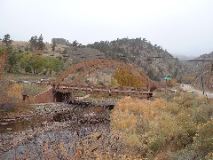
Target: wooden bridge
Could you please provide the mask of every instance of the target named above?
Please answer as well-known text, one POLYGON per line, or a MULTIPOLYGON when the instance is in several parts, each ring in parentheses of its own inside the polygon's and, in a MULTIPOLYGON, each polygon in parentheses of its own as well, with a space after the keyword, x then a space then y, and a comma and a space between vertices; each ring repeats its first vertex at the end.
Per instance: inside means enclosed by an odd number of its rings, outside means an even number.
POLYGON ((146 98, 148 99, 152 97, 153 95, 153 93, 147 90, 143 89, 129 88, 124 88, 120 87, 118 88, 108 87, 104 87, 86 86, 82 86, 64 85, 60 85, 58 86, 53 86, 54 89, 53 90, 56 100, 57 101, 69 101, 69 100, 74 98, 73 95, 75 92, 79 92, 81 91, 86 93, 87 94, 104 94, 110 96, 132 96, 142 98, 146 98))
POLYGON ((118 96, 131 96, 141 98, 145 98, 150 99, 153 95, 152 90, 153 92, 156 88, 155 84, 142 72, 138 70, 136 66, 113 60, 105 59, 99 59, 95 60, 91 60, 72 65, 71 67, 67 69, 58 76, 55 81, 48 83, 53 87, 47 92, 36 96, 36 102, 46 102, 48 98, 49 101, 58 102, 69 102, 76 99, 75 97, 77 93, 83 92, 85 96, 86 95, 93 94, 99 95, 118 96), (95 72, 104 68, 110 68, 115 69, 123 67, 133 74, 135 76, 142 82, 141 88, 119 87, 112 87, 102 86, 104 87, 96 86, 83 86, 79 79, 84 79, 86 75, 95 72), (78 75, 76 79, 76 77, 70 81, 68 77, 71 75, 78 75))

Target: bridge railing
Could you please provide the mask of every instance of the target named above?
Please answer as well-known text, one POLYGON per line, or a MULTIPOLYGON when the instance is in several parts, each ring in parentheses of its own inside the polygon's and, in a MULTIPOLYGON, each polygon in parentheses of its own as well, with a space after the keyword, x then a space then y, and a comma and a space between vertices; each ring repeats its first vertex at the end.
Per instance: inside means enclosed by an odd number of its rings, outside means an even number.
POLYGON ((119 95, 136 96, 149 98, 152 97, 153 93, 147 90, 148 89, 140 88, 134 88, 126 87, 128 88, 120 87, 104 87, 86 86, 78 86, 68 85, 64 84, 66 85, 60 85, 55 87, 55 91, 57 92, 64 93, 71 93, 77 91, 83 91, 89 94, 90 93, 98 94, 102 93, 112 95, 119 95))

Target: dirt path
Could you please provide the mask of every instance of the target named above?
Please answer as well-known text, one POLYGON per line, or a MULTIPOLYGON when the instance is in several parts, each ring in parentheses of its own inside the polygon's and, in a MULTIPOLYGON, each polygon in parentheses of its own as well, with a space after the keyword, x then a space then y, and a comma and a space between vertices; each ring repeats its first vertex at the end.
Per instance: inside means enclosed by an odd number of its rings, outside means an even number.
MULTIPOLYGON (((192 92, 198 95, 202 96, 203 94, 204 93, 200 90, 196 89, 190 85, 186 84, 181 84, 180 87, 181 89, 187 92, 192 92)), ((213 93, 211 92, 205 92, 205 96, 207 96, 209 98, 213 98, 213 93)))

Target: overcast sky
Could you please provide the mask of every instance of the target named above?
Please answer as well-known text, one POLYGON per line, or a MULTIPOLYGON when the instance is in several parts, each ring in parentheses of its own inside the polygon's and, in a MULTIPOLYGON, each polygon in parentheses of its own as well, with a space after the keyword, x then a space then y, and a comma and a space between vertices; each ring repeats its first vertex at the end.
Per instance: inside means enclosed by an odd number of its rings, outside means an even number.
POLYGON ((146 38, 154 44, 156 43, 175 55, 191 55, 195 56, 213 51, 213 0, 0 0, 0 38, 7 33, 11 34, 11 38, 15 40, 29 40, 32 35, 36 35, 43 34, 45 41, 50 41, 52 37, 62 37, 72 41, 76 40, 84 44, 102 40, 113 40, 113 39, 126 37, 133 38, 139 37, 146 38))

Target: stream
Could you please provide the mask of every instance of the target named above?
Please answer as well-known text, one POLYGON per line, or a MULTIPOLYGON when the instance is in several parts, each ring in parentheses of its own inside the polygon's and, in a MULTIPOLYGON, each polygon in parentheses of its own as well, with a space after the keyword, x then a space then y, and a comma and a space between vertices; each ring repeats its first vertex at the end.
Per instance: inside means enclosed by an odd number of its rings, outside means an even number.
POLYGON ((64 156, 71 157, 75 155, 77 149, 76 146, 80 139, 93 133, 109 133, 110 128, 109 119, 109 110, 101 107, 95 106, 83 107, 69 105, 63 106, 51 104, 49 107, 48 104, 38 109, 46 111, 34 116, 30 119, 13 121, 9 122, 0 122, 0 159, 4 160, 19 159, 32 159, 39 160, 47 158, 54 159, 50 157, 52 156, 56 159, 65 159, 64 156), (66 108, 61 111, 61 106, 66 108), (58 111, 57 108, 60 108, 58 111))

